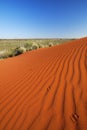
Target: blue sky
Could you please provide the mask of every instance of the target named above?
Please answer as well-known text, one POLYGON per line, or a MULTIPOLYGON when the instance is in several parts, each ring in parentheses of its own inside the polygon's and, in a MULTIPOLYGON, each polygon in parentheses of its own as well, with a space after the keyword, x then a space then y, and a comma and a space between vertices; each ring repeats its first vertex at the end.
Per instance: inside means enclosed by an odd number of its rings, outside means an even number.
POLYGON ((61 38, 59 37, 66 38, 78 38, 87 36, 87 0, 0 0, 0 38, 61 38))

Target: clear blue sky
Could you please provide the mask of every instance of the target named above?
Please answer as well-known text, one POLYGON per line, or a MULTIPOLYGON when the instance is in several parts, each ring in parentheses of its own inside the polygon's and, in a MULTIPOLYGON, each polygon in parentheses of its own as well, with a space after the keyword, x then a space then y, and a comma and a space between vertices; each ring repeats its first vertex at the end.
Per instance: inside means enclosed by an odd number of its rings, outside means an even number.
POLYGON ((87 0, 0 0, 0 38, 58 38, 62 37, 66 38, 83 37, 87 36, 87 0))

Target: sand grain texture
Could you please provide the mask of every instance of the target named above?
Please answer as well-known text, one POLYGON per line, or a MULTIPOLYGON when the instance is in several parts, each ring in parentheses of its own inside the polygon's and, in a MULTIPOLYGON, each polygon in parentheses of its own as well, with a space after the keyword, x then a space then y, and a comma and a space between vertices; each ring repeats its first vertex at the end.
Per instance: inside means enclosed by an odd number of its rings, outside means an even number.
POLYGON ((0 130, 87 130, 87 37, 82 39, 76 40, 66 44, 38 50, 34 51, 28 52, 19 56, 0 61, 0 130))

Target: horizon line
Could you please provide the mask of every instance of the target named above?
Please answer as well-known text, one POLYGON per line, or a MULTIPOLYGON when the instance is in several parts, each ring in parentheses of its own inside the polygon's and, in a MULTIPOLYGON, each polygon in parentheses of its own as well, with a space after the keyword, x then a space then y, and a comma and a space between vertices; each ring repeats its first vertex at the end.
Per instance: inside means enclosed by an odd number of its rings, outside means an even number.
POLYGON ((0 38, 0 40, 30 40, 28 39, 33 40, 31 39, 39 40, 43 39, 41 40, 48 39, 60 39, 58 40, 65 39, 80 39, 78 37, 76 38, 77 37, 73 38, 75 37, 71 38, 73 37, 69 38, 71 37, 67 38, 61 37, 57 38, 59 37, 54 38, 56 37, 48 38, 50 37, 46 38, 45 37, 43 38, 0 38))

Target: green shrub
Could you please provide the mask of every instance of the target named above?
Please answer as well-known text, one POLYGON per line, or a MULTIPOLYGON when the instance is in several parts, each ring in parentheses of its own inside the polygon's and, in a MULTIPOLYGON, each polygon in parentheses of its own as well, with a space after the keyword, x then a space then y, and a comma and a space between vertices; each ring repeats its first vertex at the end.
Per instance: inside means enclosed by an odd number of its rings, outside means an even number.
POLYGON ((25 43, 24 46, 28 52, 28 50, 31 50, 32 44, 33 43, 25 43))
POLYGON ((32 48, 32 50, 38 49, 39 47, 37 44, 33 43, 32 48))
POLYGON ((8 58, 9 57, 9 53, 6 51, 2 51, 0 54, 0 59, 8 58))
POLYGON ((8 55, 8 57, 13 57, 13 52, 10 52, 8 55))
POLYGON ((26 52, 26 48, 24 47, 18 47, 14 50, 13 55, 15 56, 19 55, 25 52, 26 52))
POLYGON ((48 45, 49 47, 53 46, 53 43, 50 42, 48 45))
POLYGON ((44 48, 44 45, 42 44, 38 44, 39 48, 44 48))
POLYGON ((32 47, 28 49, 26 50, 28 51, 32 51, 32 47))

